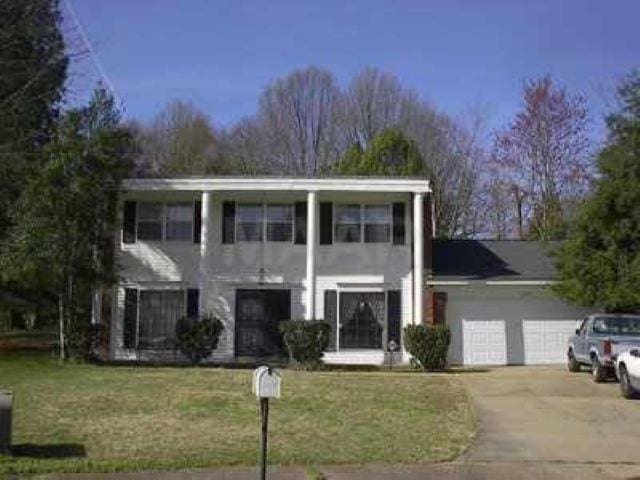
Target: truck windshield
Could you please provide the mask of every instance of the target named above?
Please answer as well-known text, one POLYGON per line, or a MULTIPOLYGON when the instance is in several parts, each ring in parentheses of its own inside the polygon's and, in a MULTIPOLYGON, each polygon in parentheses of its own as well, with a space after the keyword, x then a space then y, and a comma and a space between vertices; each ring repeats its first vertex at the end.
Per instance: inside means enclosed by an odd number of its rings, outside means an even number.
POLYGON ((599 317, 594 320, 593 329, 594 333, 614 335, 640 335, 640 316, 638 317, 599 317))

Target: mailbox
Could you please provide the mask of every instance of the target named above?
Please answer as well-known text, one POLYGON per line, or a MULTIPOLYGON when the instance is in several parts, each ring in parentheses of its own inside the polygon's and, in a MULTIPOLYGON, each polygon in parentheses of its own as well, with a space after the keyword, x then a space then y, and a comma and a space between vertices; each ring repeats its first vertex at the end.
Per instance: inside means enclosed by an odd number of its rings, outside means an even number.
POLYGON ((280 390, 281 378, 278 372, 266 366, 261 366, 254 371, 253 378, 253 393, 260 398, 280 398, 280 390))

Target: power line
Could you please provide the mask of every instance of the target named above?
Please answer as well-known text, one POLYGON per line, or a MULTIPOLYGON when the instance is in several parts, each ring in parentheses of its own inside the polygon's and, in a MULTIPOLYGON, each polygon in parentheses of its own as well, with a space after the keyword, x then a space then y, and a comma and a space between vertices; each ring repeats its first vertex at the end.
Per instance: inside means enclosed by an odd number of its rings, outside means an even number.
POLYGON ((94 64, 96 67, 105 84, 113 96, 117 104, 121 106, 124 111, 124 104, 121 98, 117 93, 113 84, 108 76, 90 42, 77 16, 72 4, 72 0, 64 0, 64 3, 75 25, 88 52, 89 52, 94 64))

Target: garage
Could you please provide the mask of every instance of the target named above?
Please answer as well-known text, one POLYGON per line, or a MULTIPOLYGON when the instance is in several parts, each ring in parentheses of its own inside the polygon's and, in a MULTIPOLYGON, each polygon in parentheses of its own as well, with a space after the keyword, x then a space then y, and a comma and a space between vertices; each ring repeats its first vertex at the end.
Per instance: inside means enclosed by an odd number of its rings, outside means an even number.
POLYGON ((463 319, 463 339, 464 365, 505 365, 507 362, 507 348, 505 320, 474 320, 463 319))
POLYGON ((429 280, 434 323, 446 323, 452 332, 447 362, 452 365, 517 365, 560 364, 565 362, 566 342, 575 330, 577 321, 590 312, 586 309, 569 304, 557 296, 552 289, 556 276, 554 261, 549 255, 550 245, 532 241, 490 240, 439 240, 434 243, 434 276, 429 280))
POLYGON ((570 336, 574 334, 576 326, 576 320, 559 320, 545 319, 543 320, 523 320, 522 324, 524 351, 524 363, 532 365, 541 364, 556 364, 565 362, 567 341, 570 336))

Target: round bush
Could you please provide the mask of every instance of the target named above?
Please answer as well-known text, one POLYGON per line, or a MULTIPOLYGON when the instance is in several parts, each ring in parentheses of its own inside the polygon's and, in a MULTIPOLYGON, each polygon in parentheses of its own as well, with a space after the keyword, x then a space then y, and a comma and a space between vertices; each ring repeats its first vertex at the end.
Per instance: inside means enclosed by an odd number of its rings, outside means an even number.
POLYGON ((330 326, 327 322, 319 320, 291 320, 280 323, 280 328, 283 335, 283 341, 287 349, 290 358, 296 363, 302 367, 310 370, 318 368, 322 363, 322 356, 329 343, 330 326))
POLYGON ((404 339, 405 349, 412 355, 413 359, 421 369, 425 371, 442 370, 446 366, 447 354, 450 341, 450 331, 447 325, 432 326, 428 325, 408 325, 404 330, 404 339))
POLYGON ((220 319, 213 315, 208 314, 198 318, 192 318, 184 317, 178 320, 176 327, 176 345, 179 351, 188 358, 192 363, 197 364, 203 359, 209 356, 218 344, 220 334, 224 328, 223 324, 220 319))

